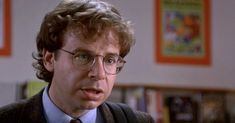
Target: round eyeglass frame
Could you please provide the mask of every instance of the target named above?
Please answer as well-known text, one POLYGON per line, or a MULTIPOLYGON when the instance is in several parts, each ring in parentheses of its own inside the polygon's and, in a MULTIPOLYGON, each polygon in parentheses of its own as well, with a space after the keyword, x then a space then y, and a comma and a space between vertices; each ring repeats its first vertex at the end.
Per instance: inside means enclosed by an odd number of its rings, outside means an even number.
MULTIPOLYGON (((118 59, 116 67, 115 73, 109 72, 106 67, 104 62, 104 58, 107 56, 97 55, 93 55, 93 58, 91 63, 88 67, 87 65, 87 68, 83 68, 82 66, 77 65, 80 69, 85 70, 89 70, 94 66, 95 62, 96 62, 95 57, 101 57, 103 58, 102 62, 103 60, 103 68, 107 74, 111 75, 115 75, 119 73, 120 73, 120 72, 124 66, 124 64, 127 62, 120 56, 118 56, 118 59)), ((62 47, 60 50, 65 52, 73 56, 72 57, 73 64, 75 64, 77 63, 74 63, 74 59, 75 59, 76 52, 72 52, 64 49, 62 47)))

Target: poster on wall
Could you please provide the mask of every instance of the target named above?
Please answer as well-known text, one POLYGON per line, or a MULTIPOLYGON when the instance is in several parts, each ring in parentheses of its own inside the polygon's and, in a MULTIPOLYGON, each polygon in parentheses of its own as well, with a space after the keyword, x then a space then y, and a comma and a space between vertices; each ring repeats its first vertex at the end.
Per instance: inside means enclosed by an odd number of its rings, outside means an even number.
POLYGON ((0 56, 10 56, 11 52, 11 34, 10 36, 11 30, 11 14, 10 9, 11 11, 10 4, 10 0, 0 0, 0 56))
POLYGON ((210 9, 209 0, 156 0, 156 28, 156 59, 157 63, 163 63, 186 64, 190 64, 209 65, 210 63, 210 12, 209 14, 210 9))

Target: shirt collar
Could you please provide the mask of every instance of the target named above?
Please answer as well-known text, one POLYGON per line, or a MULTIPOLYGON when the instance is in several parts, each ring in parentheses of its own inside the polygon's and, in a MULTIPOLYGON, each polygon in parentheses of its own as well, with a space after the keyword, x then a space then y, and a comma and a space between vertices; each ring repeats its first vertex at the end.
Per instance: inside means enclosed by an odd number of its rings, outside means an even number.
MULTIPOLYGON (((48 95, 48 86, 46 87, 45 88, 43 92, 42 103, 43 101, 44 114, 48 123, 69 123, 72 118, 68 115, 66 114, 57 107, 50 99, 48 95)), ((95 109, 90 110, 85 114, 80 117, 81 121, 84 123, 96 123, 97 112, 97 108, 93 108, 95 109)))

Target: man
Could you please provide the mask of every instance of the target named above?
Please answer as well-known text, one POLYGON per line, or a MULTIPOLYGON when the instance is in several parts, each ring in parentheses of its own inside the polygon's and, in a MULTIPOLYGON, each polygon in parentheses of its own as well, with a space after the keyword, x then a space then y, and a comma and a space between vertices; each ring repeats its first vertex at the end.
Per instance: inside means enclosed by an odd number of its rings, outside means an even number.
POLYGON ((121 70, 125 63, 124 57, 127 55, 131 47, 134 43, 133 33, 129 21, 125 20, 113 6, 105 2, 97 0, 64 0, 52 11, 47 14, 44 19, 37 37, 37 46, 38 52, 33 56, 37 60, 33 65, 37 70, 37 77, 49 83, 47 87, 38 94, 27 100, 0 108, 0 122, 3 123, 66 123, 78 122, 87 123, 117 123, 119 122, 126 123, 130 122, 135 123, 150 123, 154 121, 148 114, 141 112, 129 110, 125 105, 105 102, 112 90, 117 75, 121 70))

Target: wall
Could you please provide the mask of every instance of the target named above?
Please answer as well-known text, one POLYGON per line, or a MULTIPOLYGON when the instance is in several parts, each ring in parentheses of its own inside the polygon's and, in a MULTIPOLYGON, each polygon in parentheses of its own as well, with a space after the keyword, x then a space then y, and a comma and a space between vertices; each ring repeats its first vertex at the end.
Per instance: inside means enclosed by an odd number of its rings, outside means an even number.
MULTIPOLYGON (((235 40, 234 30, 235 28, 235 14, 232 12, 235 5, 235 0, 211 0, 211 38, 212 64, 208 66, 179 65, 175 64, 159 64, 154 61, 155 52, 154 21, 154 0, 109 0, 119 8, 125 17, 133 21, 134 25, 137 42, 127 58, 127 63, 124 69, 120 75, 117 81, 125 83, 143 83, 167 85, 206 87, 210 87, 234 89, 235 87, 235 66, 233 62, 235 59, 235 40)), ((55 6, 59 0, 12 0, 12 53, 11 57, 0 57, 0 83, 18 83, 23 82, 26 80, 31 80, 36 79, 35 72, 31 66, 33 60, 31 56, 32 52, 35 51, 35 38, 44 14, 55 6)))

